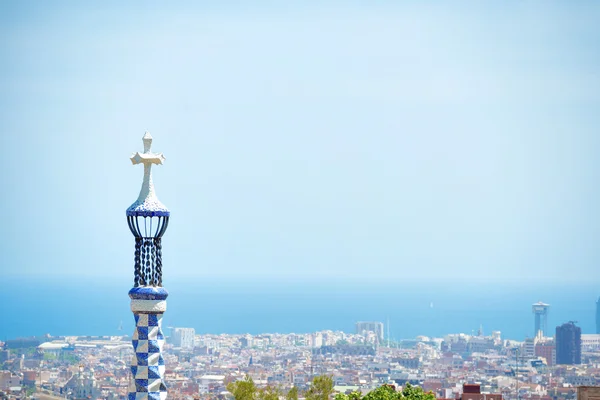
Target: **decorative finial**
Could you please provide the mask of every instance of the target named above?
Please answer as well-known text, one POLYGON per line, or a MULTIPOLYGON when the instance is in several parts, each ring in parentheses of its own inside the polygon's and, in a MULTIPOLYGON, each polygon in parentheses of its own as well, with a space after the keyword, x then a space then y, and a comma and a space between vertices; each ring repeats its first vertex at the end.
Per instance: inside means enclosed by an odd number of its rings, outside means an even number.
POLYGON ((131 161, 133 165, 140 164, 144 164, 144 176, 142 186, 138 198, 127 210, 127 216, 169 216, 170 212, 158 199, 156 196, 152 179, 151 170, 152 164, 161 165, 165 159, 162 153, 155 154, 151 152, 152 137, 148 131, 143 135, 144 153, 137 152, 130 157, 131 161))
POLYGON ((150 150, 152 142, 152 137, 148 131, 146 131, 142 139, 144 144, 144 153, 150 153, 150 150))

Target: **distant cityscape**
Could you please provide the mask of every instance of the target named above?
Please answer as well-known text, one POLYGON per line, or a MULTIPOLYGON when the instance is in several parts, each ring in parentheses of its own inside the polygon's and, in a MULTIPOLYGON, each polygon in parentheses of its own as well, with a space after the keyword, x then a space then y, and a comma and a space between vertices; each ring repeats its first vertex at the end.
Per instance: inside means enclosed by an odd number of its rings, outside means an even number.
MULTIPOLYGON (((485 335, 482 329, 476 334, 456 333, 437 338, 421 336, 408 340, 393 341, 386 332, 386 323, 379 321, 357 321, 353 333, 329 330, 299 334, 197 334, 193 328, 171 327, 164 352, 167 367, 165 374, 170 399, 228 399, 227 383, 250 376, 259 387, 277 386, 285 392, 293 387, 304 390, 314 376, 325 375, 332 376, 336 393, 367 392, 383 384, 403 385, 410 383, 432 392, 440 399, 462 399, 465 394, 478 396, 479 400, 559 400, 576 399, 576 387, 600 385, 600 298, 596 303, 596 333, 582 333, 576 321, 567 321, 551 330, 547 326, 551 305, 541 302, 532 305, 533 321, 532 336, 520 341, 504 338, 498 330, 485 335)), ((42 399, 126 399, 131 373, 129 362, 134 354, 130 336, 54 336, 47 335, 42 337, 16 338, 0 342, 0 398, 20 398, 24 396, 42 399)))

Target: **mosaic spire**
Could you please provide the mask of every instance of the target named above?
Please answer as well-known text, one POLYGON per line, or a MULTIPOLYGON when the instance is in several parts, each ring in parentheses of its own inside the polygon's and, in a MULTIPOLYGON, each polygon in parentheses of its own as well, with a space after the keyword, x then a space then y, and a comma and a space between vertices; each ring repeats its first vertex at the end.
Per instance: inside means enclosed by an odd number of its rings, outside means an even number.
POLYGON ((147 131, 143 137, 144 153, 137 152, 131 156, 132 164, 144 164, 144 174, 142 186, 137 200, 127 209, 126 214, 129 227, 135 238, 134 266, 134 286, 129 292, 131 303, 131 309, 134 314, 136 326, 132 341, 135 353, 131 366, 132 378, 129 389, 128 400, 166 400, 167 390, 164 381, 165 365, 162 351, 165 339, 161 328, 163 314, 166 310, 167 290, 162 287, 162 248, 161 239, 167 228, 170 215, 169 210, 160 202, 156 196, 152 179, 151 169, 153 164, 161 165, 165 159, 162 154, 151 153, 152 138, 147 131))

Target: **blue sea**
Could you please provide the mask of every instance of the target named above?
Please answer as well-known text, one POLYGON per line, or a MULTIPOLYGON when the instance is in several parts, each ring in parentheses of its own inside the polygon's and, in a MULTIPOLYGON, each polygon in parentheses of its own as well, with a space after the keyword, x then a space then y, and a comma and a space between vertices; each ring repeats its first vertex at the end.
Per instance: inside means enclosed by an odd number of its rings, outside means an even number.
MULTIPOLYGON (((593 285, 556 284, 550 285, 481 283, 477 284, 445 283, 391 282, 385 279, 368 283, 327 278, 311 280, 250 280, 189 278, 168 280, 163 285, 169 290, 168 309, 162 322, 168 335, 170 327, 194 327, 197 333, 304 333, 322 330, 340 330, 353 333, 355 322, 360 320, 389 321, 392 340, 408 339, 423 335, 439 337, 451 333, 475 333, 482 326, 485 335, 499 329, 504 338, 520 340, 533 335, 532 303, 542 301, 551 305, 548 320, 548 327, 551 335, 557 325, 569 321, 577 321, 584 333, 595 333, 595 303, 600 293, 600 287, 593 285)), ((33 335, 117 335, 132 334, 134 326, 133 317, 129 310, 128 281, 115 283, 105 278, 40 278, 8 277, 0 293, 0 301, 3 306, 0 340, 33 335)))

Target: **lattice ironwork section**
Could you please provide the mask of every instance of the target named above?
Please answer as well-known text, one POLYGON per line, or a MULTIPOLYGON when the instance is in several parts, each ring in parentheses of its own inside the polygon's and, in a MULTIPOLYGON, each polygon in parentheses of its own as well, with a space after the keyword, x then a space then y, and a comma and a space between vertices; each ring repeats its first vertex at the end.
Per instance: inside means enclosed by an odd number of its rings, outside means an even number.
POLYGON ((169 216, 151 217, 128 216, 128 221, 129 227, 135 238, 134 267, 134 287, 145 286, 162 286, 162 249, 161 238, 166 230, 169 220, 169 216))

